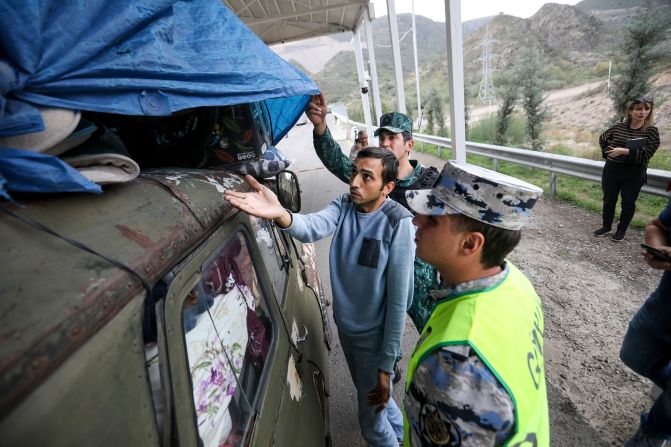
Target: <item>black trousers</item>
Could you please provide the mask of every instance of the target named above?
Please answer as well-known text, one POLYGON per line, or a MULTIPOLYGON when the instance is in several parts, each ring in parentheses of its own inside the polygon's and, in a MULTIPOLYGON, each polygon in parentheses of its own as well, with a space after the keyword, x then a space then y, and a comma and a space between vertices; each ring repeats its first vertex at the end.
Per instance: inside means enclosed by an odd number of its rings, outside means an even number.
POLYGON ((628 165, 621 163, 606 161, 602 176, 603 204, 603 209, 602 214, 604 227, 611 228, 613 223, 616 205, 619 194, 622 197, 620 219, 617 227, 617 231, 626 231, 635 213, 635 203, 646 178, 646 167, 638 165, 628 165))
MULTIPOLYGON (((641 426, 656 434, 671 435, 671 330, 664 331, 654 325, 645 309, 646 304, 633 316, 620 350, 620 357, 625 364, 637 373, 651 380, 662 389, 662 393, 655 401, 649 411, 641 416, 641 426)), ((669 288, 660 284, 658 290, 653 293, 669 293, 669 288)), ((663 299, 668 299, 669 295, 656 297, 663 299)), ((671 308, 667 306, 667 311, 671 308)), ((671 314, 667 314, 670 319, 671 314)))

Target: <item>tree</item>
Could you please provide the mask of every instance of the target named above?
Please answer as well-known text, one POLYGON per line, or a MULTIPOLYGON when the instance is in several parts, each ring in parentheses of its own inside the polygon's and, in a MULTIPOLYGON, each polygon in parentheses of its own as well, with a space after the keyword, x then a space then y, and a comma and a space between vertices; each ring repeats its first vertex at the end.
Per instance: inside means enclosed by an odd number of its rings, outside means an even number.
POLYGON ((654 66, 664 55, 663 51, 656 48, 659 43, 664 41, 667 24, 663 19, 664 15, 656 15, 648 3, 624 30, 624 34, 620 46, 620 56, 621 72, 613 81, 610 95, 613 102, 614 117, 610 121, 614 122, 622 118, 626 111, 629 104, 633 99, 646 95, 650 91, 649 78, 653 72, 654 66))
POLYGON ((432 89, 426 102, 425 109, 427 121, 426 129, 431 134, 436 134, 436 126, 437 128, 437 135, 442 136, 445 128, 445 120, 442 103, 442 99, 436 90, 432 89))
POLYGON ((470 127, 470 114, 471 108, 465 99, 464 108, 464 114, 465 132, 465 136, 467 140, 468 138, 470 127))
POLYGON ((494 140, 494 144, 503 146, 507 143, 506 133, 510 124, 510 119, 514 110, 515 103, 517 99, 518 87, 515 77, 511 74, 503 75, 499 82, 499 90, 502 101, 497 113, 496 131, 494 140))
POLYGON ((543 122, 546 116, 546 108, 543 104, 544 100, 544 67, 542 59, 535 50, 530 47, 522 54, 521 61, 521 67, 518 74, 518 80, 521 90, 523 108, 525 112, 527 120, 527 136, 531 149, 541 151, 544 147, 544 141, 542 137, 542 128, 543 122))
POLYGON ((425 104, 426 123, 425 130, 429 134, 433 134, 435 126, 435 120, 434 111, 431 105, 437 95, 435 90, 431 90, 428 98, 425 104))
POLYGON ((445 127, 445 118, 442 101, 439 95, 436 95, 432 103, 432 107, 434 111, 435 119, 437 123, 438 129, 438 136, 446 136, 445 127))

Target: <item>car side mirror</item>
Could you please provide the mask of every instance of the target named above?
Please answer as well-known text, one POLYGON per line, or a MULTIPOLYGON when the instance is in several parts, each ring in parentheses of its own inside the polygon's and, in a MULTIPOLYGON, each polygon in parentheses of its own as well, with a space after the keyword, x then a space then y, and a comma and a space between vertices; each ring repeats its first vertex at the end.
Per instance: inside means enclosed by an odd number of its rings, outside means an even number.
POLYGON ((277 189, 277 195, 281 205, 292 213, 296 213, 300 211, 301 205, 300 191, 296 174, 294 172, 287 170, 283 170, 276 175, 277 189))

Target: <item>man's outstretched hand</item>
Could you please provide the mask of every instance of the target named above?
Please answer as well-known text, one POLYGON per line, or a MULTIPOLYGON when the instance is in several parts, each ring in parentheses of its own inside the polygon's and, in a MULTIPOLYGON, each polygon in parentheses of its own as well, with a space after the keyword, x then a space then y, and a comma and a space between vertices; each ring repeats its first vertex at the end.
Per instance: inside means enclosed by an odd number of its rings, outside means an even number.
POLYGON ((246 175, 245 180, 254 191, 250 192, 224 191, 224 198, 232 205, 251 215, 275 221, 280 227, 285 228, 291 224, 291 217, 288 211, 283 208, 276 196, 270 189, 261 184, 250 175, 246 175))
POLYGON ((318 135, 322 135, 326 129, 326 117, 328 110, 326 101, 322 92, 321 94, 312 96, 305 110, 307 116, 314 126, 314 132, 318 135))
POLYGON ((378 370, 376 387, 368 393, 367 402, 369 406, 377 406, 376 413, 378 413, 386 407, 390 397, 390 373, 380 370, 378 370))

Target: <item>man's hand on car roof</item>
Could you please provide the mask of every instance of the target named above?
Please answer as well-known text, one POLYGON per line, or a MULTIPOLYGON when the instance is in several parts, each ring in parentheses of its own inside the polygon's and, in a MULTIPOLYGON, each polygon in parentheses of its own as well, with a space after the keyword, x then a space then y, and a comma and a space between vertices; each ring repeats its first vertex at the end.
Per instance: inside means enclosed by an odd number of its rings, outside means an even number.
POLYGON ((259 183, 256 179, 249 175, 245 175, 245 180, 254 191, 250 192, 242 192, 227 190, 224 193, 224 198, 232 205, 246 213, 255 216, 275 221, 280 227, 285 228, 291 225, 292 219, 291 215, 280 203, 276 196, 270 189, 259 183))

